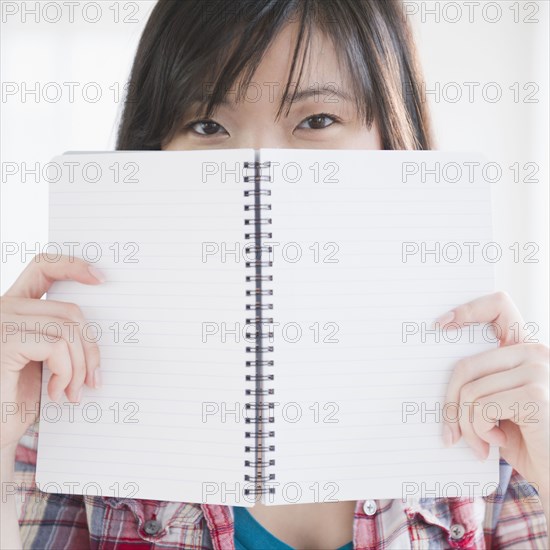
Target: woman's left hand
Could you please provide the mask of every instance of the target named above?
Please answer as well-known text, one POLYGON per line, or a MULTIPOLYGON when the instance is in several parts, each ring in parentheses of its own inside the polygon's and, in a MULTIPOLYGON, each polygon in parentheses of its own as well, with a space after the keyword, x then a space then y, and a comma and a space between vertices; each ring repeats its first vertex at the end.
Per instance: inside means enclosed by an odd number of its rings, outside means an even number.
POLYGON ((537 342, 526 329, 522 316, 510 298, 506 293, 499 292, 479 298, 452 310, 438 319, 440 327, 452 322, 462 326, 468 323, 493 323, 500 343, 498 348, 463 359, 457 363, 450 380, 446 397, 446 404, 460 405, 460 419, 456 422, 447 422, 443 432, 446 445, 455 444, 462 436, 480 458, 487 458, 490 444, 499 445, 501 456, 530 483, 536 488, 543 502, 550 494, 549 480, 550 464, 549 439, 549 348, 537 342))

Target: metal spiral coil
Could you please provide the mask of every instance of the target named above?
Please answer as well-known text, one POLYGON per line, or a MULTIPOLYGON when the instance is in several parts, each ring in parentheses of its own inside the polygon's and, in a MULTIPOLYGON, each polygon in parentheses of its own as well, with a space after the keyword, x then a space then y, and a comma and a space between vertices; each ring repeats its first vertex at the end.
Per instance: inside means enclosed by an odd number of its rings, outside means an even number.
POLYGON ((266 212, 271 211, 272 205, 266 202, 266 197, 271 196, 271 190, 263 188, 264 184, 271 181, 270 173, 271 163, 245 162, 244 170, 253 171, 253 175, 246 175, 243 181, 253 183, 255 188, 244 191, 244 196, 254 200, 244 206, 244 211, 250 213, 251 217, 244 220, 246 228, 245 239, 251 241, 245 248, 250 260, 245 263, 245 267, 254 271, 244 279, 253 287, 246 290, 245 296, 254 300, 245 305, 245 312, 253 311, 252 316, 246 318, 246 323, 250 327, 246 334, 249 344, 245 349, 246 353, 253 354, 254 358, 246 361, 246 367, 253 369, 254 374, 245 374, 245 381, 252 386, 245 389, 245 395, 255 400, 244 403, 246 410, 251 411, 251 417, 245 418, 245 424, 254 426, 253 430, 245 432, 245 438, 255 440, 255 445, 245 445, 245 453, 253 453, 254 459, 245 460, 245 467, 252 468, 251 473, 245 474, 244 481, 252 485, 244 489, 244 494, 257 497, 266 494, 274 494, 276 488, 267 486, 266 482, 274 480, 276 475, 266 470, 275 464, 275 459, 267 457, 266 453, 275 451, 275 445, 267 441, 275 436, 274 430, 265 430, 264 426, 274 424, 274 402, 268 400, 274 393, 274 389, 268 385, 274 381, 274 374, 266 374, 263 369, 274 367, 274 360, 269 358, 269 354, 274 352, 274 346, 266 344, 273 342, 274 333, 264 325, 273 323, 273 317, 267 317, 263 313, 273 309, 273 304, 267 300, 273 295, 273 289, 265 288, 264 284, 273 281, 273 276, 265 272, 273 265, 273 261, 262 259, 262 255, 273 253, 273 248, 264 244, 265 239, 272 239, 272 233, 264 227, 272 224, 272 219, 264 216, 266 212))

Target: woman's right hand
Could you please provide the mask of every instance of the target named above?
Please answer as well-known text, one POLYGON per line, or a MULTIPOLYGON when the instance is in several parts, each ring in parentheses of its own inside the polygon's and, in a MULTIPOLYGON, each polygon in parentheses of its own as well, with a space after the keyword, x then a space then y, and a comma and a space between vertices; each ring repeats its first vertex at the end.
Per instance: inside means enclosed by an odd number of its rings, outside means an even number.
POLYGON ((41 364, 44 360, 52 374, 48 386, 48 394, 52 400, 59 400, 64 392, 69 401, 78 402, 83 384, 93 387, 99 387, 99 350, 97 344, 84 339, 80 328, 85 320, 79 307, 71 303, 40 299, 56 280, 72 280, 86 284, 99 284, 104 280, 100 272, 81 259, 64 256, 52 258, 44 254, 35 257, 1 299, 1 315, 2 341, 0 361, 0 397, 2 416, 0 447, 3 451, 9 448, 14 449, 21 437, 38 416, 41 391, 41 364))

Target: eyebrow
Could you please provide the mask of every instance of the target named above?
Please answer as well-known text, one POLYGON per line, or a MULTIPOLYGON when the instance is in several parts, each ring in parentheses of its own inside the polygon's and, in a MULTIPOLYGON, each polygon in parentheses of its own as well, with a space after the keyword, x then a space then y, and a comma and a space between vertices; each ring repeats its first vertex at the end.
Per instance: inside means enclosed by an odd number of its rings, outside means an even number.
MULTIPOLYGON (((319 86, 313 85, 304 90, 297 91, 293 93, 291 86, 284 103, 289 104, 297 103, 312 98, 316 99, 320 96, 338 98, 344 101, 353 101, 352 95, 342 89, 335 83, 329 83, 319 86)), ((218 105, 228 105, 232 103, 227 96, 235 96, 235 90, 230 90, 218 103, 218 105)), ((191 104, 198 107, 205 104, 208 100, 204 97, 194 97, 191 104)), ((265 87, 267 93, 272 93, 273 83, 268 83, 271 85, 265 87)), ((338 102, 333 100, 328 103, 338 102)))
POLYGON ((321 96, 334 96, 346 101, 352 101, 351 95, 343 90, 340 90, 336 84, 333 86, 329 84, 321 87, 312 89, 311 85, 307 90, 298 91, 293 94, 289 93, 285 103, 293 103, 306 100, 312 97, 315 98, 321 96))

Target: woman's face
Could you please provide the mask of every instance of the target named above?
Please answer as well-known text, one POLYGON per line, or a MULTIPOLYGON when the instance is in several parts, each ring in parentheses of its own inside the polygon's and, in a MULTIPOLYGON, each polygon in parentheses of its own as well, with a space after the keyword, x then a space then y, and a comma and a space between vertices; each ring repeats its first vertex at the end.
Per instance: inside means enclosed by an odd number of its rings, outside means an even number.
MULTIPOLYGON (((278 120, 276 116, 285 86, 289 78, 297 28, 294 24, 286 27, 277 37, 266 53, 242 99, 237 101, 238 82, 227 94, 225 103, 219 105, 209 119, 189 118, 182 121, 181 128, 171 140, 163 146, 163 150, 175 150, 247 148, 381 149, 380 136, 375 124, 369 129, 359 117, 347 78, 331 42, 319 33, 313 38, 297 95, 287 116, 285 108, 278 120)), ((209 87, 204 85, 206 95, 209 87)))

